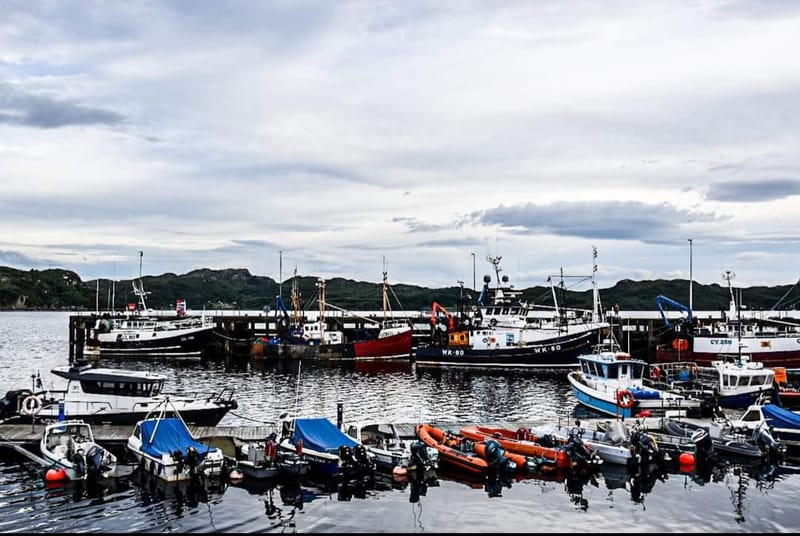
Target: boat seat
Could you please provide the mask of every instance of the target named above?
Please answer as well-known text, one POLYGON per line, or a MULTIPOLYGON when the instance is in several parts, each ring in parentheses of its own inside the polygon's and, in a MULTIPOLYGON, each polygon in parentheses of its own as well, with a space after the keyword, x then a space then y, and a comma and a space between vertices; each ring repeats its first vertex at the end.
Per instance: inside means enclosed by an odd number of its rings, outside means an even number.
POLYGON ((60 445, 55 446, 53 450, 55 456, 59 459, 67 459, 68 449, 67 445, 63 444, 58 444, 60 445))

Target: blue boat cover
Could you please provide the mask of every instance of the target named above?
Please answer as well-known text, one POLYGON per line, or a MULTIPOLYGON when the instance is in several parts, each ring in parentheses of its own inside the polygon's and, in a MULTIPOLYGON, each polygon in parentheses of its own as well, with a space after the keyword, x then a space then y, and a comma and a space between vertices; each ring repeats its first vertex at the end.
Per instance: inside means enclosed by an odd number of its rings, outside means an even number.
POLYGON ((200 460, 204 459, 209 451, 216 449, 199 442, 193 438, 190 431, 179 417, 167 417, 159 419, 150 419, 142 421, 141 425, 142 441, 143 439, 142 450, 146 453, 159 458, 163 453, 172 453, 177 450, 181 450, 185 458, 190 445, 194 447, 200 455, 200 460), (153 438, 154 428, 156 433, 153 438))
POLYGON ((303 447, 320 452, 327 452, 333 454, 338 454, 338 450, 340 446, 345 445, 354 448, 358 443, 352 438, 338 429, 331 421, 326 418, 305 418, 294 420, 294 432, 293 439, 296 444, 301 438, 303 442, 303 447))
POLYGON ((784 408, 771 404, 762 405, 762 411, 770 426, 777 428, 792 428, 800 430, 800 415, 784 408))

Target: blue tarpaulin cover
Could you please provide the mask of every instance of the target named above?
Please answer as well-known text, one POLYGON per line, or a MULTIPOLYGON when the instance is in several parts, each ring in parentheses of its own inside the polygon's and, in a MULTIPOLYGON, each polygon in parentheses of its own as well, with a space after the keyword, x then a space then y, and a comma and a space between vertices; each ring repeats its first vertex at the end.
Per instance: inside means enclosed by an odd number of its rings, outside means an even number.
POLYGON ((293 437, 295 444, 301 439, 303 440, 303 447, 320 452, 327 452, 333 454, 338 454, 338 450, 341 445, 346 445, 353 448, 358 444, 355 440, 338 429, 331 421, 326 418, 303 418, 294 420, 294 433, 293 437))
POLYGON ((197 441, 192 437, 191 433, 182 420, 177 417, 165 417, 167 418, 145 420, 141 424, 142 438, 143 442, 142 449, 146 453, 159 458, 164 453, 172 453, 177 450, 181 450, 185 458, 189 446, 194 446, 203 460, 208 452, 215 449, 197 441), (152 435, 155 428, 155 436, 152 435))
POLYGON ((775 405, 770 404, 762 405, 762 410, 769 425, 775 428, 794 428, 800 430, 800 415, 775 405))

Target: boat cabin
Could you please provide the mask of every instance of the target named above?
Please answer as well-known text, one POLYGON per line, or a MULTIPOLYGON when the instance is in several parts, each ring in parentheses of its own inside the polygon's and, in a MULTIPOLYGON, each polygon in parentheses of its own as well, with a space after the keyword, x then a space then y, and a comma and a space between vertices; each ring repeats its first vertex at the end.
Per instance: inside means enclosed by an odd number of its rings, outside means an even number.
POLYGON ((632 359, 629 353, 609 348, 605 349, 598 345, 595 353, 583 355, 578 358, 582 374, 599 379, 619 381, 620 380, 641 382, 649 366, 646 362, 636 359, 632 359))

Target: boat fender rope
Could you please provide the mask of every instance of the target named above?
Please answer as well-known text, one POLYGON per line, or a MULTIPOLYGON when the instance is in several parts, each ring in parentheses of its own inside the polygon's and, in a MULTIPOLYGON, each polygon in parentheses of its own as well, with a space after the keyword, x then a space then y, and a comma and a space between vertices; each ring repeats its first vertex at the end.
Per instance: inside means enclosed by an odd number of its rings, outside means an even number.
POLYGON ((22 406, 22 410, 26 415, 31 416, 35 416, 41 411, 42 407, 42 401, 38 396, 31 394, 23 400, 22 406))
POLYGON ((634 396, 632 392, 626 389, 624 390, 619 390, 617 394, 617 405, 624 409, 628 409, 632 407, 634 403, 634 396))

